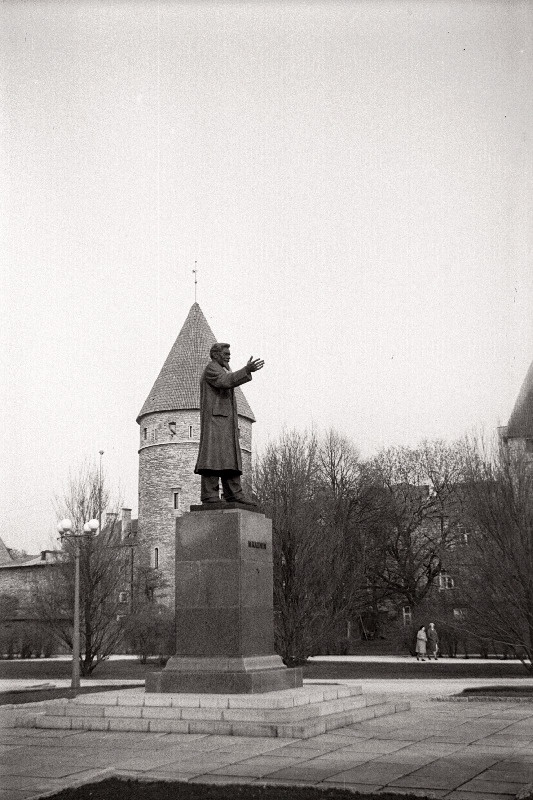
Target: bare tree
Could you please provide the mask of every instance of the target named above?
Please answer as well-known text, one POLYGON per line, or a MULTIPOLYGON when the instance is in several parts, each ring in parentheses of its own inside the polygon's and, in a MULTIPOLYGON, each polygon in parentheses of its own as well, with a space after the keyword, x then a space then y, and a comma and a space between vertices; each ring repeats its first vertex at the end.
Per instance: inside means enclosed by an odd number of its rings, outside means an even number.
POLYGON ((375 527, 377 552, 379 556, 371 579, 382 596, 394 596, 414 608, 425 598, 443 567, 443 554, 452 544, 460 517, 457 498, 458 485, 462 475, 462 463, 460 447, 438 442, 424 442, 419 448, 395 447, 384 450, 372 461, 376 485, 376 502, 380 509, 380 523, 375 527))
POLYGON ((41 619, 70 650, 72 646, 72 630, 74 591, 74 566, 76 547, 79 551, 80 565, 80 627, 81 645, 80 668, 82 675, 90 675, 97 665, 115 651, 122 639, 122 627, 120 619, 124 607, 120 597, 121 590, 128 587, 128 554, 120 545, 120 527, 118 522, 117 503, 108 518, 112 521, 94 536, 82 534, 84 523, 93 518, 100 519, 111 509, 110 494, 98 469, 86 464, 69 477, 64 495, 54 500, 58 520, 69 518, 73 524, 73 531, 81 535, 69 538, 63 542, 55 564, 47 572, 45 580, 35 587, 36 603, 41 619))
POLYGON ((365 528, 359 525, 368 509, 368 474, 363 468, 357 451, 347 439, 331 430, 320 440, 315 434, 292 431, 283 433, 278 441, 269 445, 256 467, 255 484, 258 497, 263 509, 273 522, 274 574, 274 602, 276 614, 277 647, 286 661, 303 659, 311 653, 323 650, 331 640, 337 641, 345 635, 346 623, 367 601, 365 570, 368 542, 365 528))
POLYGON ((361 618, 361 614, 372 609, 374 605, 373 587, 367 576, 373 571, 376 558, 375 535, 374 527, 379 517, 379 510, 376 505, 376 495, 373 475, 352 442, 334 430, 329 430, 320 440, 318 451, 319 500, 324 534, 328 545, 327 561, 336 577, 331 586, 325 626, 337 640, 345 635, 342 630, 355 619, 361 618))
POLYGON ((430 592, 443 567, 443 556, 455 543, 461 519, 458 487, 462 479, 463 459, 460 447, 439 442, 425 442, 418 448, 391 448, 382 452, 369 463, 362 460, 354 444, 333 429, 322 436, 294 431, 283 434, 277 442, 270 444, 257 464, 255 479, 257 493, 263 508, 273 521, 274 555, 274 592, 277 623, 278 646, 285 658, 304 656, 342 640, 348 622, 367 612, 377 619, 384 602, 399 601, 416 608, 430 592))
POLYGON ((317 443, 315 435, 293 431, 283 433, 278 442, 269 444, 255 467, 255 487, 259 503, 267 516, 272 519, 273 532, 274 584, 274 601, 277 649, 286 661, 298 660, 312 653, 315 623, 320 613, 320 608, 316 604, 315 591, 311 592, 311 585, 320 584, 322 568, 318 545, 319 517, 316 500, 317 458, 317 443))
POLYGON ((465 615, 463 625, 480 639, 500 644, 513 649, 529 671, 533 673, 533 462, 528 452, 508 450, 502 442, 490 450, 479 441, 471 440, 465 443, 466 482, 464 489, 464 511, 471 528, 468 553, 459 576, 460 599, 465 615))

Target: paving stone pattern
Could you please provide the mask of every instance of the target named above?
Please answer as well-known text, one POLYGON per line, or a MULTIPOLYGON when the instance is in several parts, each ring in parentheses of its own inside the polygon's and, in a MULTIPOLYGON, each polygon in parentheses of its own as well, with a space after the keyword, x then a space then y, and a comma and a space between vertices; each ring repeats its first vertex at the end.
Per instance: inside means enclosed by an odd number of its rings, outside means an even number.
POLYGON ((56 730, 9 727, 20 709, 0 711, 3 724, 0 740, 0 800, 24 800, 80 783, 95 781, 110 775, 155 780, 231 783, 336 786, 364 792, 379 790, 452 800, 509 800, 533 782, 533 705, 493 702, 471 704, 419 701, 410 710, 391 716, 371 719, 304 740, 199 734, 56 730))

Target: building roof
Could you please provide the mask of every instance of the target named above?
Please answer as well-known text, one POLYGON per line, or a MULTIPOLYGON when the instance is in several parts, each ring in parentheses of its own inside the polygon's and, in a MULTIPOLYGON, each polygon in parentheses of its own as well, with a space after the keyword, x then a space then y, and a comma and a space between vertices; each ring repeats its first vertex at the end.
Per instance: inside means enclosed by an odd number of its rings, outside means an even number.
MULTIPOLYGON (((217 341, 198 303, 194 303, 191 308, 183 326, 137 418, 138 423, 145 414, 165 411, 174 411, 200 408, 200 379, 203 371, 210 359, 209 355, 210 347, 217 341)), ((255 422, 255 417, 241 390, 238 386, 235 392, 238 414, 255 422)))
POLYGON ((15 568, 23 566, 30 566, 41 561, 42 553, 38 555, 29 554, 7 547, 0 537, 0 569, 7 568, 15 568))
POLYGON ((138 519, 132 519, 126 531, 122 531, 122 520, 117 519, 116 524, 112 525, 106 522, 102 529, 101 533, 105 535, 109 535, 114 533, 121 538, 122 542, 129 543, 136 542, 136 539, 138 531, 138 519))
MULTIPOLYGON (((34 555, 28 556, 22 559, 13 560, 8 563, 0 563, 0 570, 11 569, 41 567, 48 566, 52 563, 57 563, 57 559, 53 556, 44 559, 42 554, 38 555, 34 555)), ((52 553, 55 551, 42 551, 52 553)))
POLYGON ((506 435, 507 438, 533 438, 533 362, 529 368, 521 388, 507 426, 506 435))
POLYGON ((0 537, 0 565, 12 563, 12 558, 11 554, 2 539, 0 537))

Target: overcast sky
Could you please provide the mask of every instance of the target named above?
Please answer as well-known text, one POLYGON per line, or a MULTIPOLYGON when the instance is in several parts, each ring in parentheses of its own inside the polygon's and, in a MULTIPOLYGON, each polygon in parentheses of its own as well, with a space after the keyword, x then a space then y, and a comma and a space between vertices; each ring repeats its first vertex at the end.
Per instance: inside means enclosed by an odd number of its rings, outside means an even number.
POLYGON ((526 2, 240 2, 2 2, 0 16, 3 313, 0 361, 4 378, 0 535, 8 546, 36 551, 48 545, 56 525, 51 499, 85 457, 97 461, 99 449, 112 487, 120 483, 124 504, 137 509, 138 413, 194 301, 193 266, 198 261, 198 300, 217 338, 232 342, 232 367, 241 367, 252 353, 267 362, 245 391, 257 418, 254 439, 260 447, 286 427, 334 427, 351 436, 365 456, 391 444, 416 444, 424 438, 453 439, 476 427, 490 431, 507 420, 533 354, 532 170, 533 4, 526 2))

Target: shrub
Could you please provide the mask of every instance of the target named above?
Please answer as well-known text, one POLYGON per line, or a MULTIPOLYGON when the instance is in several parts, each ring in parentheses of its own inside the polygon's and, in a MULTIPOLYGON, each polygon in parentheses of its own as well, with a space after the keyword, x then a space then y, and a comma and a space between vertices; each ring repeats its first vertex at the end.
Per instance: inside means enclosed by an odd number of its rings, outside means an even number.
POLYGON ((145 664, 149 656, 157 655, 162 663, 175 652, 175 624, 174 615, 166 606, 152 601, 146 600, 131 614, 126 618, 124 628, 124 639, 130 651, 138 655, 141 663, 145 664))

